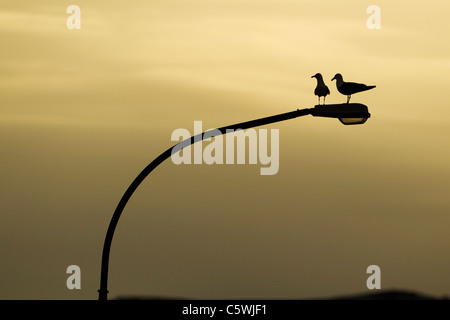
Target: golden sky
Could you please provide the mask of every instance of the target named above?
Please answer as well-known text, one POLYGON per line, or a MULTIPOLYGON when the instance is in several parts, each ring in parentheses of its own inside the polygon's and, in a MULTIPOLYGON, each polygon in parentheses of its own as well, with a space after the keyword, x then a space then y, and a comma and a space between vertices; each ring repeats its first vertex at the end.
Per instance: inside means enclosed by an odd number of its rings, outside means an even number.
POLYGON ((351 101, 366 104, 372 116, 363 126, 344 126, 335 119, 304 117, 270 125, 262 129, 279 129, 279 172, 274 175, 260 175, 261 164, 175 165, 169 159, 156 169, 138 189, 125 209, 115 233, 110 259, 109 288, 111 298, 129 295, 164 296, 215 299, 230 298, 312 298, 366 292, 367 266, 380 266, 382 289, 408 289, 435 295, 449 294, 450 158, 450 91, 449 1, 369 1, 232 0, 76 1, 72 2, 3 0, 0 9, 0 118, 1 142, 0 260, 0 299, 96 299, 100 278, 101 253, 106 230, 115 207, 130 183, 147 164, 172 145, 171 134, 177 127, 193 131, 195 121, 202 121, 205 130, 316 105, 317 97, 312 94, 317 81, 310 77, 320 71, 331 92, 326 103, 344 103, 347 98, 339 93, 332 78, 338 72, 347 80, 378 86, 373 90, 353 95, 351 101), (66 289, 66 267, 75 264, 81 267, 81 290, 66 289), (73 3, 81 8, 81 29, 68 30, 66 8, 73 3), (380 7, 381 29, 368 29, 368 5, 380 7))

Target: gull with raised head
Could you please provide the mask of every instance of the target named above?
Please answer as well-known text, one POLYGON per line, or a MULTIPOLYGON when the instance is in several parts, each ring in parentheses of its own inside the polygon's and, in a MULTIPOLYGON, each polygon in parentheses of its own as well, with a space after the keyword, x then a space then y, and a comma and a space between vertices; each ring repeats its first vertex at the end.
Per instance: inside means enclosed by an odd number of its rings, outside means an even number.
POLYGON ((311 78, 316 78, 317 82, 317 85, 314 91, 314 94, 318 96, 318 103, 320 106, 320 97, 324 96, 323 100, 323 104, 325 104, 325 98, 330 92, 329 88, 324 83, 322 75, 319 73, 314 74, 316 75, 311 76, 311 78))

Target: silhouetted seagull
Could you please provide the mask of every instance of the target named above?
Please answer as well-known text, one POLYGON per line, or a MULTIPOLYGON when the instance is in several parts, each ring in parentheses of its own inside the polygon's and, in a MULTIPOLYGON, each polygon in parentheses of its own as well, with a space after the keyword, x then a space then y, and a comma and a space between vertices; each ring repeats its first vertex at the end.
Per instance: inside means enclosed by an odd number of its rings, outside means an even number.
POLYGON ((314 94, 318 96, 318 103, 320 106, 320 97, 324 97, 323 101, 325 105, 325 97, 329 94, 330 94, 329 88, 324 83, 322 75, 319 73, 317 73, 310 78, 316 78, 317 80, 317 85, 314 91, 314 94))
POLYGON ((342 75, 338 73, 330 80, 336 80, 337 89, 341 94, 346 95, 347 95, 347 103, 349 103, 352 94, 353 94, 369 90, 376 87, 375 85, 368 86, 364 84, 351 82, 344 82, 342 75))

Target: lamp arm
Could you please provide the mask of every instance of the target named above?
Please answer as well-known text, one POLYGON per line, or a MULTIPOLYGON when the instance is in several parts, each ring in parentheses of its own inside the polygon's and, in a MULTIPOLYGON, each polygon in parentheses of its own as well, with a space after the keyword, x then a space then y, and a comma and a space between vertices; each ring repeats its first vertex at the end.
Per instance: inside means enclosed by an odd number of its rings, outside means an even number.
MULTIPOLYGON (((108 292, 107 287, 108 273, 110 250, 115 229, 125 206, 137 188, 150 173, 159 165, 173 154, 192 144, 203 140, 207 131, 184 140, 173 146, 165 151, 152 161, 148 166, 143 169, 130 185, 119 202, 115 210, 108 227, 104 243, 102 255, 100 287, 99 291, 99 300, 107 300, 107 296, 108 292)), ((210 133, 207 138, 228 133, 234 130, 240 129, 244 130, 250 128, 282 121, 292 119, 300 116, 311 115, 314 109, 297 109, 297 110, 272 116, 267 117, 222 127, 218 129, 219 133, 214 130, 216 134, 210 133)))

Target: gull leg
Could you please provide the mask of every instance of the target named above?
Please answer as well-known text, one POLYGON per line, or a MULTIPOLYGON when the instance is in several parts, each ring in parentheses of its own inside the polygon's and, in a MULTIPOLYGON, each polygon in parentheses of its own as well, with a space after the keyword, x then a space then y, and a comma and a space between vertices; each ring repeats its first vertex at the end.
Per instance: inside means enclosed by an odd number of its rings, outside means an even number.
POLYGON ((347 98, 347 103, 349 103, 351 96, 352 95, 348 95, 347 98))
POLYGON ((320 96, 318 96, 318 103, 320 106, 320 96))
POLYGON ((323 103, 325 106, 325 100, 326 96, 324 96, 323 103))

